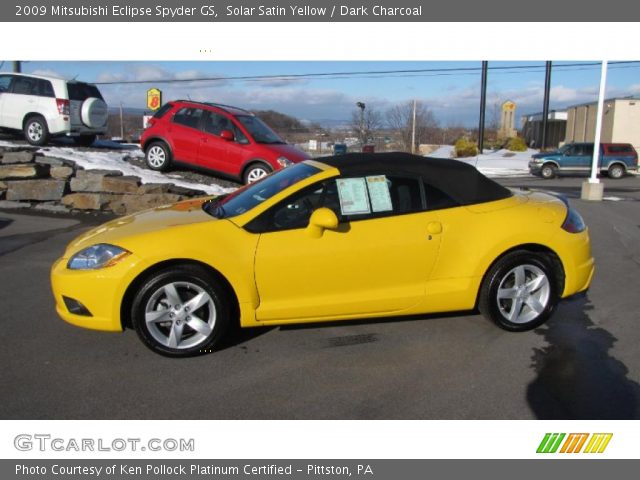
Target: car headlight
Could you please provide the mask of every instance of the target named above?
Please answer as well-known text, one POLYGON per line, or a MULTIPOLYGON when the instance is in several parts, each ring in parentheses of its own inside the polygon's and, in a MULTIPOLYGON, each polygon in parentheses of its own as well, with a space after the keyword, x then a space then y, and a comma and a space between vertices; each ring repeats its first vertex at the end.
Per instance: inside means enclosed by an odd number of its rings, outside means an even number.
POLYGON ((71 257, 67 264, 67 268, 73 270, 84 270, 99 269, 115 265, 119 261, 132 253, 117 246, 106 244, 96 244, 78 252, 71 257))
POLYGON ((293 164, 293 162, 287 158, 283 156, 282 156, 277 159, 277 163, 283 168, 287 167, 293 164))
POLYGON ((537 164, 543 163, 543 160, 539 158, 531 158, 530 163, 537 164))

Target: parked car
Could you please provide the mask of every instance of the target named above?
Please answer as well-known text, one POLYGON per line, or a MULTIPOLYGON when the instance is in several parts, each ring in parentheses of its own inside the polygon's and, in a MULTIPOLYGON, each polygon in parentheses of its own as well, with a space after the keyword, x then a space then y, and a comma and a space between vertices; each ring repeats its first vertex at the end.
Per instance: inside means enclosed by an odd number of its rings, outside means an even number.
POLYGON ((507 189, 482 175, 473 166, 453 160, 432 159, 400 153, 384 154, 355 153, 302 162, 277 172, 228 195, 185 201, 117 219, 75 238, 52 268, 52 284, 58 315, 72 324, 97 330, 118 331, 133 327, 145 345, 160 354, 174 357, 201 354, 217 347, 231 323, 252 327, 470 310, 477 308, 505 330, 524 331, 540 325, 553 313, 558 300, 588 289, 594 270, 588 232, 581 216, 562 199, 540 192, 507 189))
POLYGON ((51 137, 65 136, 73 138, 79 145, 88 146, 92 144, 98 135, 105 134, 107 129, 108 109, 98 88, 94 85, 82 82, 51 77, 9 73, 1 73, 0 78, 0 128, 22 132, 26 141, 32 145, 40 146, 46 144, 51 137))
POLYGON ((167 170, 174 161, 202 168, 222 174, 246 183, 251 183, 267 175, 273 171, 310 158, 307 154, 282 140, 276 133, 254 114, 246 110, 226 105, 179 100, 165 104, 149 121, 149 126, 144 132, 141 138, 141 146, 145 153, 146 162, 149 168, 162 171, 167 170))
MULTIPOLYGON (((553 178, 561 172, 572 173, 590 173, 594 151, 594 143, 571 143, 563 146, 556 151, 536 154, 532 156, 529 166, 530 172, 535 175, 539 175, 543 178, 548 179, 553 178)), ((628 171, 636 171, 638 167, 638 154, 632 145, 627 143, 600 143, 599 169, 601 173, 605 173, 611 178, 617 179, 622 178, 628 171)))

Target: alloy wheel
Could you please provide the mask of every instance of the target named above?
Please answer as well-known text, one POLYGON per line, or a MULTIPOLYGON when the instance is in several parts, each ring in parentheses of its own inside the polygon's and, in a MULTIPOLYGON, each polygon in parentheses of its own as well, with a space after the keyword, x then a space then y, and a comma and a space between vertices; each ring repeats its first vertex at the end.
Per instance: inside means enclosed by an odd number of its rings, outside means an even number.
POLYGON ((518 324, 524 324, 532 321, 542 314, 549 303, 551 289, 549 281, 544 271, 535 265, 526 264, 517 266, 509 271, 501 280, 497 292, 497 303, 501 315, 510 322, 518 324))

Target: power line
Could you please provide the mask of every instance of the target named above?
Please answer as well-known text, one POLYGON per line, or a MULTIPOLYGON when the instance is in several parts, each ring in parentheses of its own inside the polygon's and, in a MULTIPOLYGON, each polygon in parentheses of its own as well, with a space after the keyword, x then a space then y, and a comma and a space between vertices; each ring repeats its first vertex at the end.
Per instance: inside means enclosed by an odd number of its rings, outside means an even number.
MULTIPOLYGON (((98 85, 108 85, 180 83, 227 81, 259 81, 272 80, 289 81, 312 78, 330 78, 334 79, 359 78, 384 78, 390 76, 437 76, 469 74, 474 74, 481 71, 481 67, 452 67, 446 68, 409 69, 395 70, 352 71, 342 72, 327 72, 296 74, 264 75, 236 76, 219 76, 184 79, 127 80, 103 82, 93 82, 98 85)), ((497 72, 522 73, 534 73, 544 68, 544 65, 518 65, 514 66, 490 66, 489 69, 497 72)), ((554 65, 554 69, 568 69, 578 67, 598 67, 601 62, 584 62, 580 63, 562 64, 554 65)), ((610 62, 610 65, 619 65, 640 64, 640 61, 621 61, 617 62, 610 62)))

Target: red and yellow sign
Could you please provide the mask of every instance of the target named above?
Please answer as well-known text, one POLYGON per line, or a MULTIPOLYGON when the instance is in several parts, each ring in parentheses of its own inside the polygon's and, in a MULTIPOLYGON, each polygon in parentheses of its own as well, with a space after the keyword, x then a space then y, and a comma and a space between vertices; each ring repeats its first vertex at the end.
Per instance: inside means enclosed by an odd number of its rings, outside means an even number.
POLYGON ((147 91, 147 108, 153 111, 158 110, 162 105, 162 91, 156 88, 152 88, 147 91))

